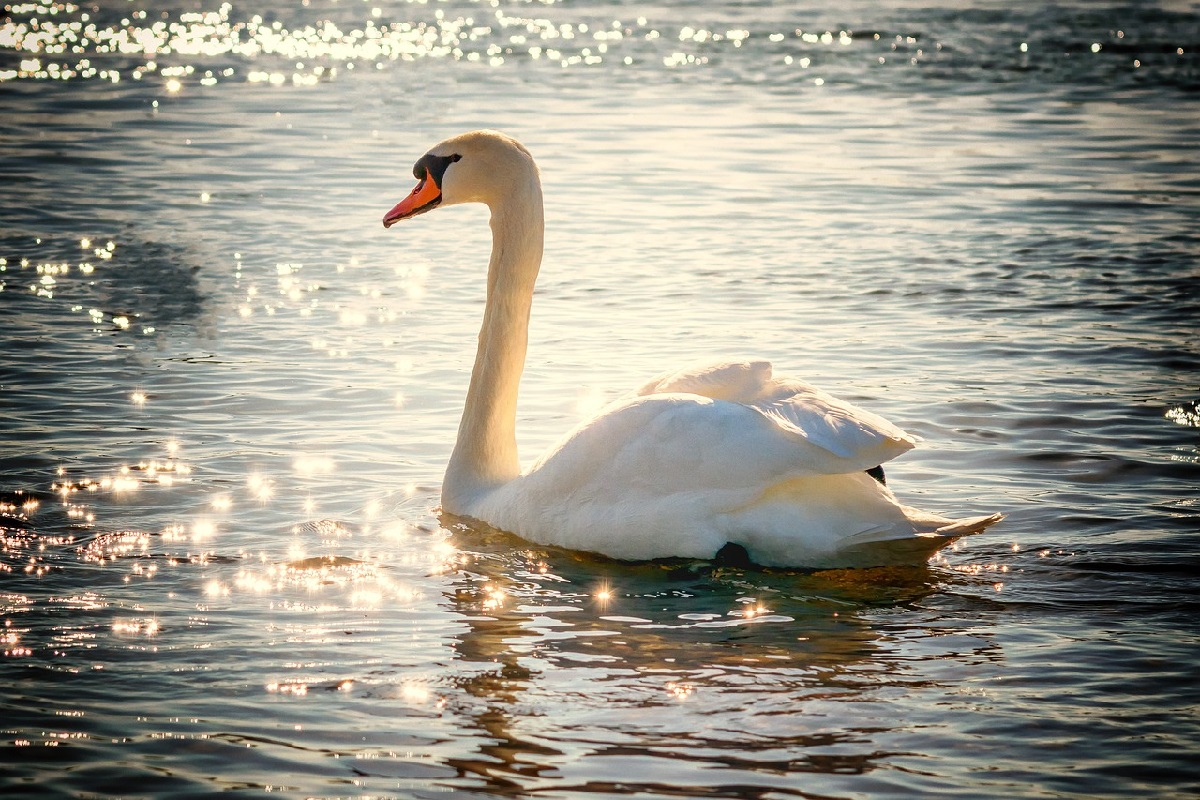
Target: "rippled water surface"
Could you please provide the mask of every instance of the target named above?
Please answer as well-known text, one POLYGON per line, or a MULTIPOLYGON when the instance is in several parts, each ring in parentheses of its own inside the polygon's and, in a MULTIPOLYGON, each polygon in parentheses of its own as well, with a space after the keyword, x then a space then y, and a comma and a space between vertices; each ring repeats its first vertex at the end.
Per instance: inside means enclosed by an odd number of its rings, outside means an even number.
POLYGON ((1200 10, 1193 2, 1036 4, 860 2, 794 7, 763 3, 432 2, 155 3, 97 0, 93 4, 11 3, 0 20, 0 606, 3 623, 0 788, 17 795, 199 797, 226 790, 300 797, 1181 797, 1199 794, 1200 354, 1200 103, 1200 10), (955 514, 1005 511, 1008 520, 918 569, 815 572, 745 570, 688 562, 627 564, 529 545, 437 518, 438 486, 457 426, 481 313, 489 234, 483 209, 450 208, 385 232, 380 217, 411 188, 411 163, 438 139, 484 125, 509 131, 530 146, 544 171, 548 234, 518 423, 523 456, 529 460, 584 414, 667 367, 714 357, 761 355, 920 434, 924 446, 889 466, 889 484, 912 504, 955 514))

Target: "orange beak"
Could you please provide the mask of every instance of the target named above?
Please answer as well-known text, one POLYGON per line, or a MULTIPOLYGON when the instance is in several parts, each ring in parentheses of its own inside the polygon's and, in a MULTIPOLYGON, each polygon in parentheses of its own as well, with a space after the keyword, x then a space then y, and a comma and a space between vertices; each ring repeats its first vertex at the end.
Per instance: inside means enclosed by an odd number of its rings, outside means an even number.
POLYGON ((386 229, 397 222, 429 211, 436 207, 441 201, 442 197, 440 188, 427 172, 425 176, 417 185, 408 196, 387 213, 383 219, 383 224, 386 229))

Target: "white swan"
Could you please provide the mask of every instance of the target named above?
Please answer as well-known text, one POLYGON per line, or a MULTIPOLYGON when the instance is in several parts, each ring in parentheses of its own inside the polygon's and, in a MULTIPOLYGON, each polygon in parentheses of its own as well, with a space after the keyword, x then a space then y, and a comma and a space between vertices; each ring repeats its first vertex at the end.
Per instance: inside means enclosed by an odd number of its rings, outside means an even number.
POLYGON ((734 552, 761 565, 825 568, 920 563, 955 538, 982 531, 1003 515, 954 520, 900 505, 874 468, 911 448, 915 440, 894 425, 794 378, 774 377, 768 361, 725 363, 661 375, 576 428, 523 474, 519 468, 515 431, 518 385, 524 366, 531 301, 543 251, 543 202, 538 167, 519 142, 491 130, 456 135, 430 149, 413 167, 418 186, 383 218, 385 227, 440 206, 480 201, 490 208, 493 239, 483 323, 457 441, 446 470, 441 499, 444 513, 477 519, 536 543, 590 551, 625 560, 683 557, 707 559, 734 552))

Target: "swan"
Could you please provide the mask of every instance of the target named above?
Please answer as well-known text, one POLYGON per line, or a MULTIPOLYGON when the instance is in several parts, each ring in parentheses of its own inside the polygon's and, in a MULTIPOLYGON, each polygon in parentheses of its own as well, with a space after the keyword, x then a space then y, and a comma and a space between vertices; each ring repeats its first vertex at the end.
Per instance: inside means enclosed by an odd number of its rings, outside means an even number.
POLYGON ((835 568, 924 563, 935 551, 959 537, 983 531, 1003 515, 952 519, 901 505, 885 483, 880 465, 915 446, 914 438, 881 417, 858 408, 796 378, 775 375, 769 361, 754 360, 698 366, 659 375, 572 430, 524 473, 519 466, 515 428, 518 388, 526 356, 531 303, 543 253, 543 199, 538 167, 526 147, 500 132, 483 130, 457 135, 436 145, 414 163, 415 188, 382 218, 385 228, 442 206, 476 202, 489 206, 492 245, 482 326, 457 440, 447 465, 441 495, 443 514, 476 520, 538 544, 592 552, 620 560, 648 560, 671 557, 713 559, 724 555, 765 566, 835 568))

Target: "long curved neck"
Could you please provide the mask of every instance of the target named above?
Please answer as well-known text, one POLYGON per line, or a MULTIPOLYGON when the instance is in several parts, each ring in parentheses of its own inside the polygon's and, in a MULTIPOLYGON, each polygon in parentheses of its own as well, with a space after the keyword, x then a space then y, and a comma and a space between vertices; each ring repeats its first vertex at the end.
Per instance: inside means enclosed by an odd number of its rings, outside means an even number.
POLYGON ((518 389, 526 355, 530 306, 543 252, 544 219, 541 188, 535 172, 530 180, 505 197, 502 204, 492 208, 491 225, 493 237, 484 314, 473 371, 455 447, 448 465, 442 489, 442 509, 447 512, 469 515, 471 502, 520 474, 515 431, 518 389))

